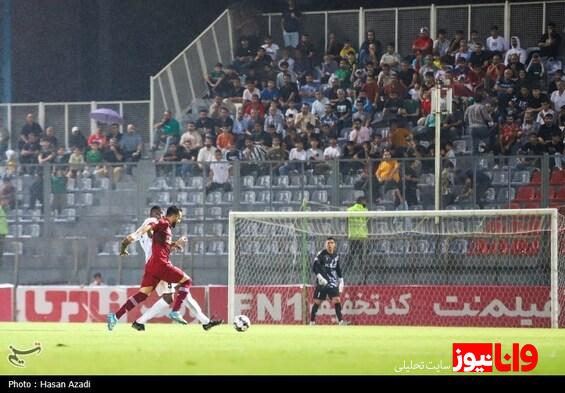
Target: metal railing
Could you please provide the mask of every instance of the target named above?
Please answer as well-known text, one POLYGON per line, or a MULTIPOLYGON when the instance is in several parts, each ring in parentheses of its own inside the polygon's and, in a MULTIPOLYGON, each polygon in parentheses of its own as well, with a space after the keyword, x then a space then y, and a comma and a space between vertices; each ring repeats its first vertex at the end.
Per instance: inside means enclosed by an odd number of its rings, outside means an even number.
POLYGON ((150 77, 150 97, 151 103, 150 118, 151 124, 155 124, 155 119, 159 118, 165 110, 171 110, 179 120, 191 106, 194 100, 201 98, 208 92, 205 80, 207 73, 214 68, 215 64, 219 62, 228 64, 232 60, 233 49, 232 30, 229 12, 227 8, 221 15, 166 66, 155 75, 150 77))
POLYGON ((20 131, 25 122, 26 114, 32 113, 36 121, 43 129, 53 126, 59 144, 68 148, 68 142, 72 127, 78 126, 86 137, 95 131, 96 122, 89 117, 90 112, 99 108, 110 108, 121 114, 126 123, 121 126, 121 131, 125 131, 126 124, 131 123, 135 125, 138 131, 142 136, 144 141, 149 141, 151 128, 151 124, 149 120, 150 101, 94 101, 90 102, 55 102, 21 103, 0 104, 0 118, 2 122, 1 127, 8 129, 10 136, 10 148, 17 150, 20 131))
MULTIPOLYGON (((446 29, 448 37, 453 37, 456 30, 463 30, 469 39, 471 30, 477 30, 482 42, 489 36, 491 25, 497 25, 507 42, 513 34, 520 37, 523 48, 537 45, 539 39, 545 30, 546 23, 553 20, 559 33, 565 26, 565 1, 525 2, 511 3, 507 1, 503 3, 443 6, 429 5, 431 6, 347 10, 337 11, 303 12, 302 23, 303 32, 310 34, 312 41, 317 48, 327 48, 327 39, 330 32, 334 32, 340 42, 348 39, 360 46, 364 40, 366 31, 374 29, 377 39, 384 45, 394 41, 396 51, 404 55, 411 53, 411 43, 418 35, 419 29, 423 26, 429 27, 431 37, 435 39, 438 28, 446 29)), ((258 32, 260 37, 272 34, 274 42, 282 43, 281 13, 264 13, 262 26, 267 30, 258 32)))

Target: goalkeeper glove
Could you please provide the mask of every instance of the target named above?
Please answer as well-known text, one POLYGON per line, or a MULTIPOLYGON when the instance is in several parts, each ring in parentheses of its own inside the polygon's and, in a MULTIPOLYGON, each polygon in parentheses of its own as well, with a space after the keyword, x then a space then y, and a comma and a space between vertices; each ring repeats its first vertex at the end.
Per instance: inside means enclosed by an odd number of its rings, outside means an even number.
POLYGON ((345 279, 341 278, 339 280, 339 293, 342 293, 344 288, 344 280, 345 279))
POLYGON ((328 282, 319 272, 316 277, 317 277, 318 284, 321 286, 325 286, 329 283, 328 282))

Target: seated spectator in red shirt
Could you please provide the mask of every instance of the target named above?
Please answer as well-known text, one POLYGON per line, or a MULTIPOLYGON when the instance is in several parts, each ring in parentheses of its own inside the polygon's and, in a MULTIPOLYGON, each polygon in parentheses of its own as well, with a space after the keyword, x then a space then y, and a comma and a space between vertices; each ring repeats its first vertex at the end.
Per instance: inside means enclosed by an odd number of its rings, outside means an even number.
POLYGON ((412 48, 413 52, 420 51, 423 55, 431 54, 433 46, 433 42, 429 35, 429 31, 427 27, 422 27, 420 30, 420 35, 413 41, 412 48))
POLYGON ((88 137, 87 142, 88 146, 91 146, 94 141, 98 142, 101 148, 105 147, 107 143, 107 139, 103 132, 101 127, 97 127, 95 133, 92 134, 88 137))
POLYGON ((264 117, 265 113, 265 108, 263 104, 260 100, 260 96, 256 94, 252 94, 252 100, 244 105, 243 113, 246 115, 250 115, 252 109, 256 109, 258 112, 260 117, 264 117))

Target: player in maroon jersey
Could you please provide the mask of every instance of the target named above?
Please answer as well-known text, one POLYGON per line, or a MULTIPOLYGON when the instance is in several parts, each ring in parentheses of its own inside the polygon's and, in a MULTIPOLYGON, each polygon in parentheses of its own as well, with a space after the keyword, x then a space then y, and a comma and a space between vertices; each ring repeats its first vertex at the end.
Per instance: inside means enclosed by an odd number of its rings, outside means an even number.
MULTIPOLYGON (((171 283, 178 283, 178 294, 175 298, 171 312, 167 315, 171 319, 182 324, 188 324, 179 312, 182 303, 186 297, 192 282, 191 278, 180 269, 172 264, 169 259, 171 249, 181 250, 188 240, 183 236, 173 243, 172 236, 172 228, 182 221, 182 209, 172 206, 167 209, 166 216, 142 228, 139 234, 142 235, 151 230, 153 231, 152 254, 146 265, 139 292, 127 300, 116 313, 109 313, 107 319, 108 329, 112 330, 122 316, 147 298, 161 280, 171 283)), ((122 248, 127 247, 129 241, 126 239, 122 244, 122 248)))

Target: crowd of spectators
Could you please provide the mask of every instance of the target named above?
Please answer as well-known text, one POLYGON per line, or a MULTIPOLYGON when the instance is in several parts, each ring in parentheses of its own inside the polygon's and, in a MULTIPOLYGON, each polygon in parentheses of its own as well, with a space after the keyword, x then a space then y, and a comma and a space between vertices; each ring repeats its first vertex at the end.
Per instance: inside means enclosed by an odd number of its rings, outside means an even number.
MULTIPOLYGON (((440 84, 453 90, 453 113, 441 117, 441 150, 446 159, 456 156, 455 142, 466 139, 472 154, 516 155, 563 154, 563 139, 565 128, 565 82, 559 56, 561 37, 550 21, 536 48, 521 48, 520 37, 513 35, 508 43, 493 25, 489 37, 480 37, 476 31, 467 33, 458 29, 452 37, 440 28, 432 41, 428 27, 421 27, 419 37, 414 37, 411 53, 395 53, 395 42, 382 42, 370 29, 359 49, 349 40, 339 41, 333 33, 329 34, 326 48, 316 47, 307 33, 301 33, 301 13, 294 1, 290 0, 282 13, 283 42, 275 42, 271 36, 263 37, 262 42, 253 34, 240 37, 233 62, 226 66, 218 63, 205 78, 212 103, 209 108, 201 108, 195 120, 187 122, 184 132, 169 111, 156 126, 158 143, 165 142, 165 153, 159 160, 189 164, 216 161, 220 150, 223 160, 255 161, 242 165, 242 174, 259 173, 265 168, 274 168, 274 175, 285 175, 306 168, 318 174, 328 173, 330 160, 348 159, 340 164, 340 174, 360 176, 359 187, 366 190, 367 177, 373 176, 377 201, 387 190, 392 190, 396 204, 415 203, 411 190, 399 191, 400 176, 411 185, 427 167, 419 159, 433 156, 435 144, 435 116, 431 112, 431 89, 440 84), (416 162, 399 171, 400 158, 410 158, 416 162), (256 161, 273 160, 278 165, 260 166, 256 161)), ((201 165, 181 165, 183 174, 190 175, 200 171, 201 165)), ((461 183, 467 182, 469 176, 463 171, 461 183)), ((457 162, 454 158, 450 164, 456 171, 457 162)), ((560 159, 555 159, 555 165, 560 166, 560 159)))

